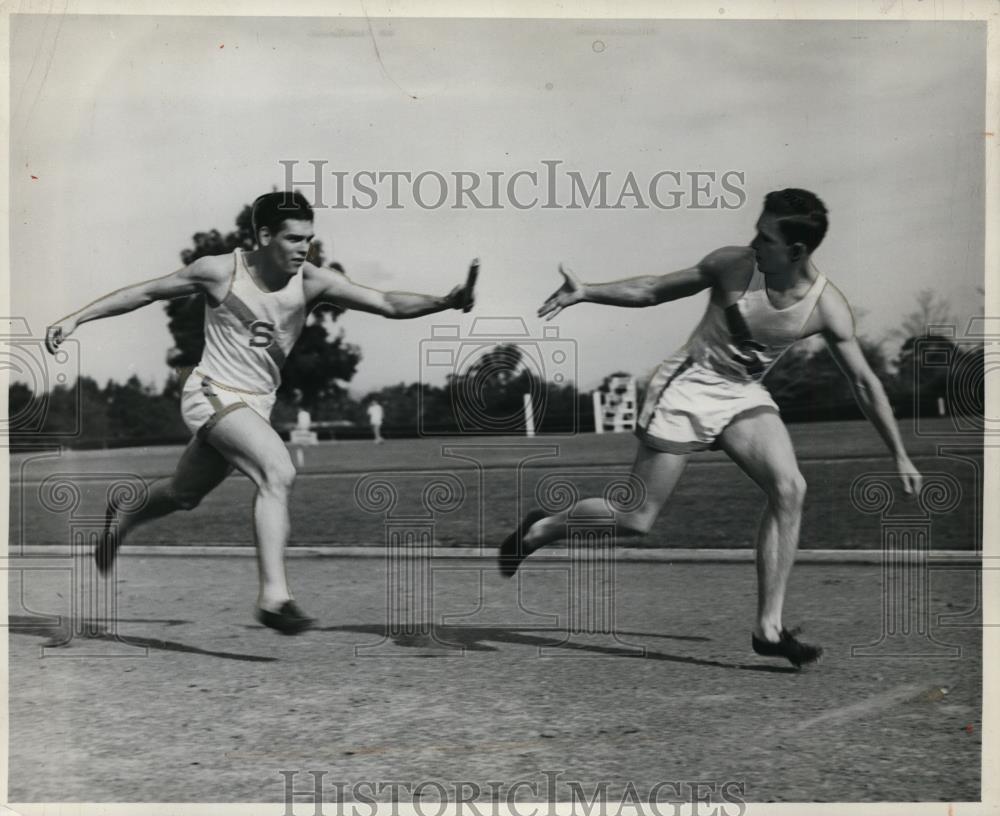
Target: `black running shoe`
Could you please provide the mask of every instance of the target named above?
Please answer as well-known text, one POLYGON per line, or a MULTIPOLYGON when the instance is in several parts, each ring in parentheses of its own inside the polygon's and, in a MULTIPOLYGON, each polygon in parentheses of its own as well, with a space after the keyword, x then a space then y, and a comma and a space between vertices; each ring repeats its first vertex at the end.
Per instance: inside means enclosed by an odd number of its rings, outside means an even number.
POLYGON ((501 574, 505 577, 512 577, 517 571, 521 563, 530 553, 524 550, 523 539, 532 525, 547 515, 540 510, 533 510, 526 515, 517 529, 506 538, 499 547, 498 564, 501 574))
POLYGON ((117 513, 109 502, 106 512, 104 533, 95 548, 94 555, 98 572, 102 575, 107 575, 115 560, 119 545, 119 537, 117 533, 112 533, 112 524, 117 513))
POLYGON ((276 630, 287 635, 294 635, 315 627, 316 620, 307 616, 298 606, 294 600, 287 600, 277 612, 271 612, 257 607, 255 614, 256 619, 265 626, 276 630))
POLYGON ((752 648, 757 655, 772 657, 785 657, 797 668, 817 661, 824 652, 821 647, 803 643, 796 638, 797 630, 790 631, 782 629, 779 642, 772 642, 759 638, 755 635, 752 636, 752 648))

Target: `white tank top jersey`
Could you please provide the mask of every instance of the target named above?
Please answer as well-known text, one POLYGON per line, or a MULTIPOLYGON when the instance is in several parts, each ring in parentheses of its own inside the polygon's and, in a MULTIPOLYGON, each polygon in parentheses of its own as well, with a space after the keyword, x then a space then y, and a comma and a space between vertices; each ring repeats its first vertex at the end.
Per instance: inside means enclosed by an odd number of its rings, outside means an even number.
POLYGON ((268 393, 277 389, 281 381, 281 368, 304 327, 307 315, 303 273, 301 268, 282 289, 272 292, 262 289, 251 277, 241 250, 233 252, 234 268, 230 288, 224 300, 217 307, 206 304, 204 329, 205 346, 198 370, 224 388, 253 393, 268 393))
POLYGON ((693 361, 727 378, 742 382, 759 382, 785 351, 798 340, 828 281, 821 272, 804 296, 794 304, 784 309, 774 308, 767 295, 764 276, 756 267, 746 290, 738 300, 726 309, 711 301, 703 318, 681 351, 693 361))

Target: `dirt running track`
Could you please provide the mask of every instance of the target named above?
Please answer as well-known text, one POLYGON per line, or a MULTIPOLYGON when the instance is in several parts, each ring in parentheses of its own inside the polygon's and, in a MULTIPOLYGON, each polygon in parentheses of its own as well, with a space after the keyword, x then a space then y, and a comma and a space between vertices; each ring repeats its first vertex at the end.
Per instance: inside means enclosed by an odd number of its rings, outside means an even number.
POLYGON ((117 571, 118 641, 77 635, 60 647, 43 648, 66 639, 72 592, 70 572, 53 570, 11 575, 10 682, 10 801, 282 802, 283 771, 300 771, 296 786, 309 787, 308 770, 326 771, 326 786, 371 781, 476 783, 489 801, 488 783, 525 781, 517 800, 546 799, 544 771, 558 773, 557 798, 569 800, 574 782, 589 792, 603 779, 619 797, 630 782, 641 795, 658 783, 697 780, 740 785, 746 801, 977 801, 980 787, 982 633, 972 570, 932 571, 929 594, 913 598, 915 610, 926 609, 932 640, 911 632, 904 649, 925 657, 852 656, 852 647, 877 642, 882 628, 882 573, 880 567, 799 565, 793 576, 786 617, 827 649, 821 665, 801 673, 749 651, 749 626, 754 607, 754 569, 748 564, 617 564, 615 579, 591 583, 587 603, 572 615, 566 570, 528 562, 521 583, 501 581, 487 561, 434 562, 433 591, 386 599, 387 565, 378 559, 294 559, 290 577, 303 606, 321 619, 321 629, 292 639, 258 627, 250 615, 256 587, 254 559, 124 556, 117 571), (599 630, 612 608, 616 637, 598 634, 569 635, 571 629, 599 630), (417 626, 385 639, 389 602, 398 623, 417 626))

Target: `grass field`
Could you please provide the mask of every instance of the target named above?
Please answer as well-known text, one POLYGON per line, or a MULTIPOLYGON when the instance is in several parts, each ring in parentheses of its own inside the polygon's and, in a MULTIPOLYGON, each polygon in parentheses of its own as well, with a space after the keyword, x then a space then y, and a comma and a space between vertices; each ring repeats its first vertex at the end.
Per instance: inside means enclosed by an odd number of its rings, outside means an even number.
MULTIPOLYGON (((370 473, 391 484, 398 495, 393 517, 425 513, 422 490, 437 476, 451 474, 461 483, 462 502, 452 510, 433 512, 434 534, 438 546, 494 546, 528 507, 537 506, 536 489, 543 480, 566 479, 583 495, 600 495, 612 477, 627 472, 637 444, 629 433, 536 438, 498 437, 391 440, 379 447, 364 441, 325 443, 304 450, 305 459, 292 499, 292 545, 380 545, 386 538, 386 513, 366 511, 355 496, 360 481, 370 473)), ((72 516, 102 518, 108 486, 116 479, 150 480, 170 474, 182 449, 169 447, 17 455, 11 457, 11 546, 65 544, 72 516), (59 478, 77 485, 81 500, 75 510, 43 506, 46 479, 59 478)), ((802 531, 802 549, 877 548, 881 543, 880 515, 861 512, 851 501, 851 484, 865 474, 886 474, 895 491, 891 514, 921 514, 916 503, 903 497, 892 475, 893 465, 875 431, 865 422, 793 425, 790 429, 809 489, 802 531)), ((647 538, 629 541, 630 546, 694 548, 751 547, 762 501, 760 492, 722 453, 695 455, 665 512, 647 538)), ((932 549, 979 550, 982 455, 973 440, 949 438, 950 423, 939 421, 934 437, 904 432, 913 461, 926 475, 941 474, 960 495, 954 508, 930 515, 932 549)), ((252 541, 249 509, 253 490, 247 479, 235 474, 192 512, 175 514, 138 530, 130 544, 247 544, 252 541)))

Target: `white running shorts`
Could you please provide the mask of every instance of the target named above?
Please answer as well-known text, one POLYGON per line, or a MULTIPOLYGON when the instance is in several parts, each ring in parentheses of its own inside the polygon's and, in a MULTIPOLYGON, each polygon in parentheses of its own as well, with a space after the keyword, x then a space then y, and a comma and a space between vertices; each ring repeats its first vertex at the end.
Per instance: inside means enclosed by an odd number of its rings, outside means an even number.
POLYGON ((221 418, 234 410, 247 406, 268 422, 276 399, 276 392, 254 393, 236 390, 222 385, 196 368, 185 382, 181 400, 181 411, 183 420, 192 433, 203 439, 221 418))
POLYGON ((778 411, 778 407, 765 387, 758 382, 740 383, 722 376, 684 355, 675 355, 660 365, 651 377, 637 422, 636 435, 647 446, 660 451, 683 454, 714 448, 718 438, 729 424, 739 415, 760 409, 778 411))

